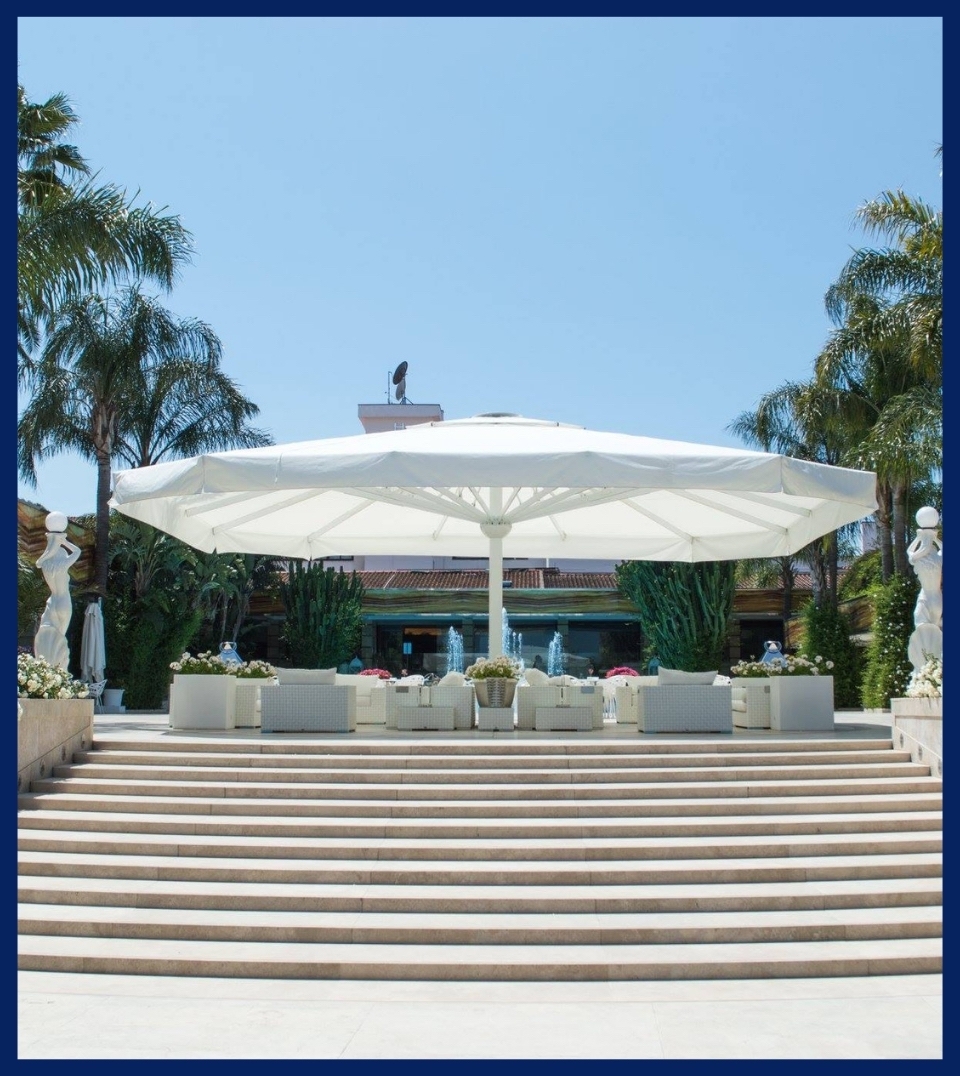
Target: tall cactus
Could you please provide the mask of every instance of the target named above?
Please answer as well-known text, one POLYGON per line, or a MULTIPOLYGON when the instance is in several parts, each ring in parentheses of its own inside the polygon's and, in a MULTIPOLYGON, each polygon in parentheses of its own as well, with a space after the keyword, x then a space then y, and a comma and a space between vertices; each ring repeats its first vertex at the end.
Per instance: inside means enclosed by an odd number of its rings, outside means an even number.
POLYGON ((289 658, 296 666, 307 668, 331 668, 349 660, 358 648, 361 622, 362 582, 355 572, 348 573, 294 560, 289 566, 287 580, 280 585, 286 616, 284 636, 289 658))
POLYGON ((652 643, 661 664, 667 667, 691 671, 718 669, 723 659, 735 589, 733 561, 703 562, 699 563, 630 561, 616 566, 619 590, 638 608, 641 627, 648 642, 652 643))

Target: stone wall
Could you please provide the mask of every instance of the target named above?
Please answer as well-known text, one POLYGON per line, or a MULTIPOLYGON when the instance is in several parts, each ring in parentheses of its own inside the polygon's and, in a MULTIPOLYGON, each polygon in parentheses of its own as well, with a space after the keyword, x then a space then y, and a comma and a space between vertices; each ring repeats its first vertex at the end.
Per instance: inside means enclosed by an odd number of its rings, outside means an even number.
POLYGON ((53 700, 19 699, 18 729, 18 792, 28 792, 32 782, 50 775, 54 766, 70 761, 76 752, 91 749, 93 742, 93 720, 94 704, 92 699, 53 700))

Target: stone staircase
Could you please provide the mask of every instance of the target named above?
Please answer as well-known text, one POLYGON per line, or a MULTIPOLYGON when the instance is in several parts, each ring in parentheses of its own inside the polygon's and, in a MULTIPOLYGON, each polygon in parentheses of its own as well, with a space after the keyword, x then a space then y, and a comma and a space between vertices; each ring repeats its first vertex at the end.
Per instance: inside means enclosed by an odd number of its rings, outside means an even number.
POLYGON ((297 737, 228 740, 166 737, 102 741, 19 796, 19 968, 28 970, 286 978, 518 980, 719 979, 931 973, 941 971, 941 781, 886 739, 681 739, 409 737, 297 737))

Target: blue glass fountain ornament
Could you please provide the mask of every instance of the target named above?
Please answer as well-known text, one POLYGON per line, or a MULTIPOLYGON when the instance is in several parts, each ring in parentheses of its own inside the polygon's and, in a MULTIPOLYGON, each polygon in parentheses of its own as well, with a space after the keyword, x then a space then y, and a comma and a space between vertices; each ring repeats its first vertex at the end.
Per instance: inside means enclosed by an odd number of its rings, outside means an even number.
POLYGON ((220 644, 219 659, 226 664, 243 664, 242 660, 237 651, 235 642, 223 642, 220 644))
POLYGON ((761 659, 761 663, 772 664, 786 664, 786 659, 781 648, 781 642, 770 640, 764 643, 764 653, 761 659))

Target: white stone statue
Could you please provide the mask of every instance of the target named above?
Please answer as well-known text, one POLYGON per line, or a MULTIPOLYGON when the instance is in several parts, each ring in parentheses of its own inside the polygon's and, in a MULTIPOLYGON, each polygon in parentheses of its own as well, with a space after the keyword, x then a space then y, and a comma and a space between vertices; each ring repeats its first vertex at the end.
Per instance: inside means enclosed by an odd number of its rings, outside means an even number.
POLYGON ((916 514, 918 529, 917 536, 907 549, 907 557, 918 577, 921 588, 914 613, 915 629, 910 638, 908 656, 914 668, 920 668, 929 657, 942 657, 942 543, 935 532, 940 519, 938 513, 933 507, 923 507, 916 514))
POLYGON ((66 534, 68 519, 62 512, 51 512, 46 516, 47 546, 36 562, 51 592, 46 604, 34 642, 34 653, 56 666, 66 670, 69 662, 69 649, 66 636, 72 613, 72 602, 69 590, 69 569, 81 555, 81 550, 67 539, 66 534))

